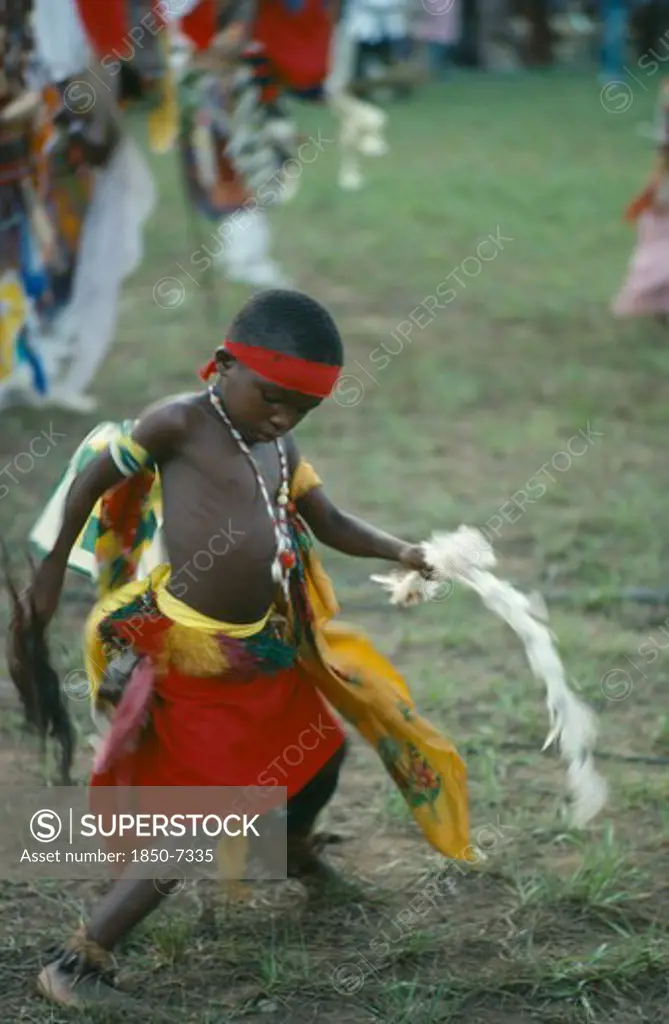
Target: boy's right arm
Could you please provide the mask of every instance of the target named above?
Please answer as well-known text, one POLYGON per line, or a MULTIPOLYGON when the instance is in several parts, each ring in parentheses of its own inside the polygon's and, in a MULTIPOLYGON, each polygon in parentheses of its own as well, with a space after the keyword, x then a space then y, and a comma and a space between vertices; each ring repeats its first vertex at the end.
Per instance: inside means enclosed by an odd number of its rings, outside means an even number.
MULTIPOLYGON (((107 449, 89 463, 75 479, 66 498, 62 525, 54 547, 39 565, 28 599, 28 611, 33 608, 39 621, 46 626, 57 608, 71 550, 85 525, 98 500, 109 490, 129 475, 120 471, 110 453, 107 449)), ((183 405, 177 403, 162 406, 150 412, 135 425, 130 437, 146 450, 153 460, 160 463, 167 461, 185 432, 186 422, 186 411, 183 405)))

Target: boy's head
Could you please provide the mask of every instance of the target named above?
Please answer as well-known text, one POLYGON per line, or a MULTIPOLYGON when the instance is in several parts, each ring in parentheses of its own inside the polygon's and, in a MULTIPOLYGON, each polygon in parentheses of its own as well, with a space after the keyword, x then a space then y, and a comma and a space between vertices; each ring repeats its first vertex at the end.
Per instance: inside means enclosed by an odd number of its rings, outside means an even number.
POLYGON ((343 363, 343 347, 339 331, 327 310, 312 298, 295 291, 271 290, 260 293, 247 302, 234 319, 225 342, 216 352, 215 369, 220 377, 217 387, 232 422, 250 443, 270 441, 292 430, 303 417, 318 406, 334 387, 343 363))

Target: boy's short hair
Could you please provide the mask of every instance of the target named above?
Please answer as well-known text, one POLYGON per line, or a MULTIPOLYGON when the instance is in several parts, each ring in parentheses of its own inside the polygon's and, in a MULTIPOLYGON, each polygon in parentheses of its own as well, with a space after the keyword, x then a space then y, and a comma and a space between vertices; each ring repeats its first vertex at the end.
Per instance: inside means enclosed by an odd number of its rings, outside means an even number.
POLYGON ((340 367, 344 361, 343 343, 338 329, 330 313, 317 301, 302 293, 290 290, 277 289, 264 291, 252 297, 235 317, 229 329, 228 336, 232 342, 260 347, 314 362, 340 367))

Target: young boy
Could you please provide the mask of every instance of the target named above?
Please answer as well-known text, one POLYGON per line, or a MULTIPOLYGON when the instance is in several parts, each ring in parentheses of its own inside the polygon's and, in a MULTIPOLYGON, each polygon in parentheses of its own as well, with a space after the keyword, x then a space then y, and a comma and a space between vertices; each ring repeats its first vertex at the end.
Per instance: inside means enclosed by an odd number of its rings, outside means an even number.
MULTIPOLYGON (((95 553, 102 596, 88 620, 86 640, 87 669, 97 708, 114 701, 110 680, 129 651, 153 665, 153 688, 136 715, 134 743, 114 735, 119 712, 139 688, 139 671, 130 672, 102 757, 96 759, 91 786, 286 786, 288 800, 289 874, 298 875, 320 869, 312 844, 314 820, 334 793, 344 754, 344 733, 328 705, 333 705, 376 749, 431 844, 446 856, 468 860, 466 773, 454 747, 416 713, 404 681, 363 635, 330 621, 337 611, 335 597, 314 553, 309 531, 323 544, 356 557, 383 559, 425 572, 421 548, 379 531, 332 505, 313 469, 301 458, 291 432, 333 390, 344 360, 341 338, 327 310, 303 294, 282 290, 261 293, 244 305, 204 376, 211 381, 209 390, 170 401, 148 412, 127 432, 119 431, 77 474, 58 516, 60 525, 37 574, 32 595, 37 616, 47 624, 56 610, 66 568, 87 550, 95 553), (161 518, 165 554, 144 579, 137 579, 140 560, 153 545, 161 518), (281 753, 316 727, 319 740, 300 743, 301 757, 291 767, 281 753)), ((104 981, 114 945, 162 900, 152 881, 120 879, 90 921, 40 973, 40 993, 63 1005, 119 995, 104 981)))

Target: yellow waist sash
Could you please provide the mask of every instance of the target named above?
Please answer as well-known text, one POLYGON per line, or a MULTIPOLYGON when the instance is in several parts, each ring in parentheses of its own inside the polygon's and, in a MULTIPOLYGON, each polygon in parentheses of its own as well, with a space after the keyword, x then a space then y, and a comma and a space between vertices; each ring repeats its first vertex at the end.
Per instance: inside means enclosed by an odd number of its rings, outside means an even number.
POLYGON ((97 629, 105 618, 150 590, 154 591, 159 611, 174 623, 165 639, 162 657, 183 672, 205 675, 224 674, 228 666, 226 658, 214 637, 223 634, 233 639, 245 639, 254 635, 264 628, 272 612, 272 606, 261 620, 248 624, 226 623, 203 615, 169 593, 167 587, 170 577, 170 566, 166 564, 155 568, 147 578, 129 583, 110 592, 96 604, 86 623, 84 649, 85 664, 94 701, 97 696, 108 662, 108 653, 97 629))
POLYGON ((263 618, 254 623, 246 624, 236 624, 219 621, 206 616, 191 608, 168 592, 167 588, 169 583, 170 574, 169 567, 165 566, 165 574, 155 588, 156 602, 160 611, 174 622, 181 626, 208 634, 218 634, 222 633, 234 639, 245 639, 259 632, 265 627, 272 611, 271 605, 263 618))

